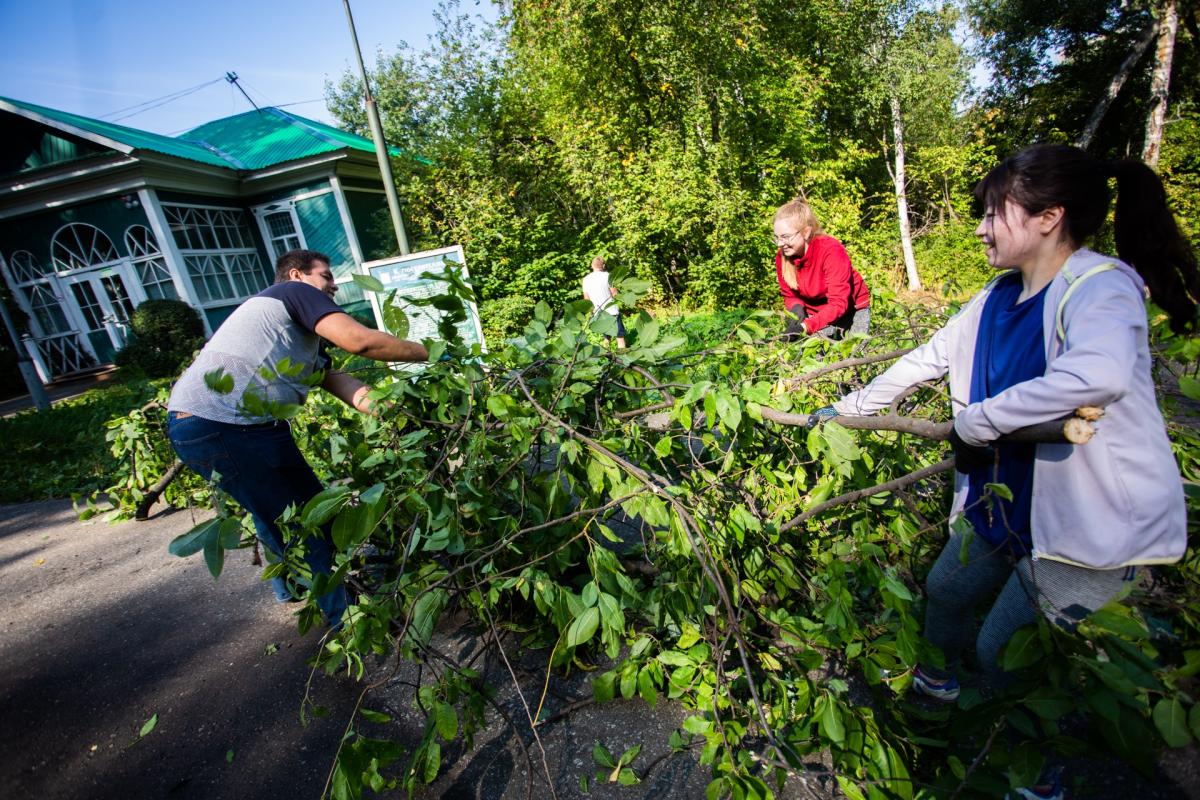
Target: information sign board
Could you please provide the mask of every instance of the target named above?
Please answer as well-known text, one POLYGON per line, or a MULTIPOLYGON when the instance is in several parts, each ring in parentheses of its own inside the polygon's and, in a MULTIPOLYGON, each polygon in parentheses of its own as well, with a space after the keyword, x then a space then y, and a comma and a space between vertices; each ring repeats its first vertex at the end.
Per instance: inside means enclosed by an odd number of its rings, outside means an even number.
MULTIPOLYGON (((368 262, 363 265, 363 271, 380 282, 384 288, 383 294, 368 292, 377 325, 380 330, 386 330, 383 319, 383 304, 393 290, 392 302, 404 312, 409 322, 409 330, 403 338, 414 341, 420 341, 425 338, 439 338, 437 326, 443 312, 429 306, 415 305, 406 298, 421 299, 444 293, 448 287, 445 281, 422 277, 424 273, 441 274, 452 264, 460 267, 464 278, 469 278, 461 245, 368 262)), ((486 351, 477 307, 473 301, 467 304, 467 319, 458 325, 458 332, 468 346, 477 343, 486 351)))

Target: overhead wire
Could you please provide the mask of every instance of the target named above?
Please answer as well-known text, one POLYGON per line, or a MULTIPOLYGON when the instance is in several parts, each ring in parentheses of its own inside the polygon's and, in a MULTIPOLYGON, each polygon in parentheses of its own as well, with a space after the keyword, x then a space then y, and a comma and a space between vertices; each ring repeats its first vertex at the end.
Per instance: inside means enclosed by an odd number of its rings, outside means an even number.
POLYGON ((200 84, 130 106, 116 110, 100 116, 99 118, 114 122, 131 117, 181 98, 221 81, 225 78, 221 77, 200 84))

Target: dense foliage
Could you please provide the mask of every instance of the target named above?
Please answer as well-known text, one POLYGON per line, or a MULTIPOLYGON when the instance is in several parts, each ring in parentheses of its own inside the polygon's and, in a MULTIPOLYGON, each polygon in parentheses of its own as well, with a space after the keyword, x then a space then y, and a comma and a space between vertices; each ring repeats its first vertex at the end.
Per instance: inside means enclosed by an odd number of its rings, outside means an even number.
MULTIPOLYGON (((442 5, 442 31, 427 49, 380 53, 371 76, 390 142, 425 158, 401 157, 394 163, 411 236, 417 249, 462 243, 493 337, 518 333, 538 299, 557 307, 578 296, 578 283, 595 253, 648 282, 651 305, 680 302, 692 308, 769 307, 776 296, 771 264, 770 216, 775 207, 799 192, 808 195, 830 234, 841 238, 871 287, 898 289, 904 282, 893 175, 898 122, 907 154, 905 189, 919 276, 925 288, 957 295, 979 286, 987 272, 980 251, 970 244, 977 215, 970 196, 973 185, 999 157, 1034 141, 1074 141, 1124 59, 1158 13, 1159 2, 978 0, 959 6, 901 0, 793 5, 766 2, 517 0, 502 4, 500 21, 492 25, 450 3, 442 5)), ((1196 5, 1178 2, 1180 18, 1160 168, 1178 212, 1193 237, 1200 204, 1196 97, 1196 5)), ((1100 123, 1091 149, 1107 157, 1137 156, 1144 136, 1154 45, 1140 57, 1100 123)), ((358 78, 349 73, 326 91, 330 111, 349 130, 367 133, 358 78)))
MULTIPOLYGON (((1200 669, 1200 585, 1194 548, 1185 563, 1160 569, 1131 596, 1098 612, 1073 636, 1043 625, 1020 632, 1004 653, 1004 664, 1023 676, 1011 691, 994 697, 968 687, 956 708, 932 709, 906 694, 914 664, 938 657, 921 638, 922 578, 944 539, 947 492, 939 476, 814 513, 821 502, 935 465, 944 455, 937 443, 898 433, 853 433, 832 423, 814 430, 766 422, 763 407, 807 412, 866 380, 887 361, 836 367, 839 359, 913 346, 945 318, 941 309, 881 301, 871 340, 779 342, 775 314, 745 313, 662 323, 642 312, 630 316, 631 348, 616 354, 601 339, 609 320, 590 321, 588 303, 573 302, 558 316, 542 302, 521 336, 488 357, 464 349, 446 324, 430 355, 452 357, 377 390, 389 409, 378 418, 359 418, 317 392, 292 424, 297 437, 326 479, 340 479, 290 518, 299 529, 331 524, 342 576, 353 575, 363 589, 342 633, 328 639, 318 661, 325 669, 361 675, 372 653, 424 663, 430 676, 413 698, 429 718, 421 746, 409 755, 388 740, 352 733, 344 743, 330 789, 334 798, 433 781, 441 766, 442 747, 479 726, 491 691, 476 672, 432 646, 437 621, 452 613, 476 626, 480 641, 493 648, 543 648, 552 669, 595 664, 594 697, 678 701, 692 711, 672 745, 695 748, 713 771, 712 796, 768 797, 779 780, 805 781, 805 756, 828 749, 842 790, 848 797, 998 796, 1010 785, 1029 784, 1048 760, 1101 747, 1151 771, 1158 746, 1184 746, 1200 733, 1193 677, 1200 669), (369 552, 371 570, 357 572, 369 552)), ((197 527, 171 545, 176 554, 200 553, 217 575, 225 550, 248 535, 234 516, 197 527)), ((900 402, 898 412, 939 421, 948 415, 943 392, 926 386, 900 402)), ((1171 426, 1187 481, 1200 480, 1200 443, 1193 428, 1171 426)), ((638 763, 609 756, 613 780, 638 781, 638 763)), ((448 294, 428 301, 454 316, 464 285, 452 278, 448 294)), ((1166 364, 1177 384, 1196 395, 1195 367, 1166 364)), ((1194 357, 1195 341, 1165 338, 1164 355, 1194 357)), ((631 308, 646 285, 622 283, 621 303, 631 308)), ((302 626, 316 621, 311 603, 301 615, 302 626)), ((287 559, 303 575, 299 548, 287 559)), ((363 719, 386 723, 386 716, 368 710, 363 719)), ((325 578, 303 580, 320 592, 325 578)))

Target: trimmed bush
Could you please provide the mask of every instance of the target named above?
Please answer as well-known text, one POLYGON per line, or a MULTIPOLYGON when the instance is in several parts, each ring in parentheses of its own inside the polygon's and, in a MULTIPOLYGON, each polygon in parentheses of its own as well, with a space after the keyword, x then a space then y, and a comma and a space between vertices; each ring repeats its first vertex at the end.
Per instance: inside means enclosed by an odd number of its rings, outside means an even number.
POLYGON ((134 312, 130 321, 132 335, 126 346, 115 355, 115 362, 119 367, 154 378, 175 376, 180 371, 196 349, 204 343, 203 324, 197 311, 183 301, 168 299, 152 299, 144 302, 134 312))

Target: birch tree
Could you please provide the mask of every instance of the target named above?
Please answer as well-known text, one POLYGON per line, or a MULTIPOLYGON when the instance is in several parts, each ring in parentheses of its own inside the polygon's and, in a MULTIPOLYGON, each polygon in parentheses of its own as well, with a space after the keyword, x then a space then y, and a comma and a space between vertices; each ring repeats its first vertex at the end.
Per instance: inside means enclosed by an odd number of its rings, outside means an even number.
POLYGON ((1158 33, 1155 60, 1151 82, 1151 99, 1146 125, 1142 159, 1151 168, 1156 167, 1159 159, 1169 92, 1171 70, 1179 21, 1177 0, 1164 0, 1158 10, 1158 33))

